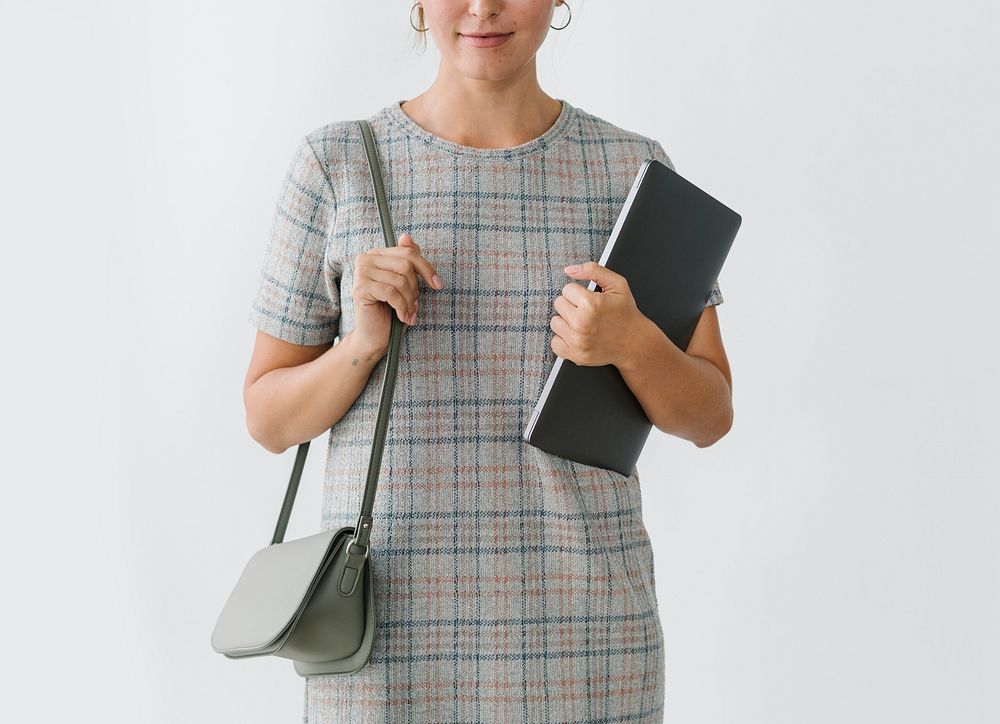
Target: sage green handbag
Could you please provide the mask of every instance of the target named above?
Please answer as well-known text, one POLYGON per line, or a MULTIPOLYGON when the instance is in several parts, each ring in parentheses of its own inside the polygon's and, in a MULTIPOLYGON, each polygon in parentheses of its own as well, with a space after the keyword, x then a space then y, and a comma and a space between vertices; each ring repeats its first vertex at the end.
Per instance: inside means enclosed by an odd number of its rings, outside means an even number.
MULTIPOLYGON (((283 539, 311 441, 299 445, 290 480, 271 544, 255 553, 245 567, 217 621, 212 636, 213 650, 233 659, 270 655, 291 659, 299 676, 354 673, 368 661, 372 649, 376 606, 369 555, 372 512, 397 369, 403 322, 393 313, 388 354, 366 484, 357 525, 347 526, 283 543, 283 539)), ((359 121, 386 246, 395 246, 395 237, 386 201, 378 157, 370 125, 364 120, 359 121)))

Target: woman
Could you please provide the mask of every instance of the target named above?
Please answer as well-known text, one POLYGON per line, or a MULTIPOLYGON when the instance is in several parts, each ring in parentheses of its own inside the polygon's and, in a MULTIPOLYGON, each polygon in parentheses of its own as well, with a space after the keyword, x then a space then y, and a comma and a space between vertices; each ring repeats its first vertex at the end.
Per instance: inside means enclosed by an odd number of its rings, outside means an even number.
POLYGON ((714 307, 723 300, 716 284, 686 354, 636 309, 625 279, 596 264, 642 159, 652 156, 671 165, 661 145, 544 93, 537 82, 535 56, 556 14, 569 15, 561 0, 425 0, 412 8, 411 25, 431 34, 441 53, 440 71, 430 88, 412 100, 391 104, 369 117, 383 170, 398 246, 385 248, 359 127, 351 120, 328 123, 301 139, 280 198, 251 322, 259 329, 245 385, 248 430, 266 449, 278 453, 330 430, 322 513, 323 529, 355 524, 368 465, 393 313, 406 323, 374 512, 370 557, 378 602, 374 647, 368 663, 354 674, 306 678, 304 721, 313 724, 354 721, 523 722, 662 721, 664 694, 663 640, 655 595, 652 551, 642 519, 639 479, 549 455, 523 442, 521 435, 556 355, 584 365, 616 364, 658 429, 707 447, 724 435, 731 425, 730 377, 714 307), (585 289, 592 278, 603 290, 585 289))

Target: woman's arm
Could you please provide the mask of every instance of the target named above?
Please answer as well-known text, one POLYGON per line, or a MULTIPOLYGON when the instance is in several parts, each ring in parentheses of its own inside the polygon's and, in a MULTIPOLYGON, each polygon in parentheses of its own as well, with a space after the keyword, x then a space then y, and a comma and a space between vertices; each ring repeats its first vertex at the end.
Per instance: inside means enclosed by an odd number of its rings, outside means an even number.
POLYGON ((364 389, 373 368, 387 352, 387 348, 374 348, 366 344, 352 332, 343 336, 338 343, 308 346, 290 343, 258 331, 244 387, 247 428, 252 437, 270 452, 281 453, 291 447, 314 438, 340 420, 364 389))
POLYGON ((715 305, 705 307, 686 351, 680 350, 655 323, 638 310, 626 279, 596 262, 590 261, 567 267, 566 272, 577 280, 595 280, 602 291, 590 290, 571 281, 553 303, 558 314, 549 321, 554 335, 550 345, 556 355, 582 365, 614 364, 641 405, 648 418, 659 430, 692 441, 697 447, 708 447, 725 435, 732 426, 731 376, 719 329, 715 305))
POLYGON ((733 419, 731 374, 723 346, 715 306, 707 306, 704 310, 686 351, 677 347, 653 321, 641 314, 635 318, 632 332, 625 337, 631 341, 615 363, 630 389, 637 398, 650 421, 661 431, 689 440, 699 447, 707 447, 721 439, 731 428, 733 419))

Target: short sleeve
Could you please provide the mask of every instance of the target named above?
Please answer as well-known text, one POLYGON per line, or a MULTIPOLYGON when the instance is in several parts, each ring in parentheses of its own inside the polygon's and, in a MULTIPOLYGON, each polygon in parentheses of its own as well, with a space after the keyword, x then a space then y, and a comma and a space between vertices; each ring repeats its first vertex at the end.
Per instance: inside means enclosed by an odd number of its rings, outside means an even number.
POLYGON ((724 299, 719 286, 718 280, 715 280, 706 301, 705 306, 714 306, 723 303, 724 299))
MULTIPOLYGON (((723 303, 724 299, 717 279, 716 279, 706 299, 705 306, 714 306, 723 303)), ((667 167, 676 172, 676 170, 671 160, 658 141, 653 141, 653 157, 666 165, 667 167)))
POLYGON ((673 171, 676 171, 674 165, 662 146, 658 141, 653 141, 653 150, 652 157, 661 162, 673 171))
POLYGON ((274 337, 299 345, 317 345, 331 342, 338 336, 340 312, 339 278, 327 261, 326 250, 328 237, 336 210, 336 199, 325 168, 318 158, 308 137, 301 140, 288 167, 274 212, 269 241, 263 261, 257 292, 247 320, 258 329, 274 337))

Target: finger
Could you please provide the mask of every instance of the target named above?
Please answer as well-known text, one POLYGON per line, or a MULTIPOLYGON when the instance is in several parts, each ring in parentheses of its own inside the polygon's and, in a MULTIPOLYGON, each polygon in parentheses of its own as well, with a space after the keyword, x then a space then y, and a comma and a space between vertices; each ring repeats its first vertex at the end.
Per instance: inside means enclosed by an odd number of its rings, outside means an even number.
POLYGON ((410 289, 412 298, 416 299, 419 293, 418 283, 412 269, 412 264, 406 259, 398 256, 364 253, 359 260, 359 272, 362 276, 368 274, 370 270, 379 269, 393 272, 406 279, 408 289, 410 289))
POLYGON ((565 266, 564 270, 575 279, 591 280, 595 281, 602 291, 623 289, 627 284, 625 278, 621 275, 593 261, 588 261, 581 264, 565 266))
POLYGON ((386 247, 367 250, 366 254, 377 256, 400 258, 408 261, 415 274, 423 278, 427 285, 435 289, 443 289, 443 283, 437 273, 436 269, 431 263, 408 246, 398 246, 396 247, 386 247), (434 279, 437 275, 438 284, 434 284, 434 279))
POLYGON ((411 250, 408 259, 413 265, 415 270, 424 280, 426 284, 432 288, 437 289, 443 288, 443 284, 434 265, 419 253, 419 248, 414 244, 412 247, 408 245, 402 248, 411 250))
POLYGON ((414 246, 419 252, 419 246, 408 232, 402 233, 397 240, 397 244, 401 246, 414 246))
POLYGON ((593 301, 592 296, 601 293, 589 290, 577 283, 571 282, 562 287, 562 296, 575 307, 589 307, 593 301))
POLYGON ((419 293, 417 281, 412 272, 412 266, 404 259, 365 253, 359 259, 357 277, 362 280, 367 279, 372 279, 397 286, 407 299, 407 306, 406 311, 411 312, 415 311, 415 303, 419 293))
POLYGON ((554 335, 550 341, 550 348, 556 356, 565 359, 569 359, 570 349, 569 347, 563 339, 557 335, 554 335))
POLYGON ((408 310, 408 304, 405 296, 396 285, 380 281, 366 280, 359 284, 362 299, 367 298, 372 300, 385 302, 396 311, 397 316, 405 323, 409 323, 412 317, 408 310))
MULTIPOLYGON (((571 327, 575 327, 579 320, 578 318, 579 310, 573 303, 564 296, 561 295, 556 297, 553 306, 556 311, 567 324, 571 327)), ((580 287, 574 284, 573 287, 580 287)))
POLYGON ((419 247, 408 234, 400 235, 400 244, 395 247, 380 247, 376 249, 372 249, 367 253, 376 253, 402 257, 410 260, 416 273, 423 278, 427 285, 435 289, 440 289, 444 286, 433 264, 420 254, 419 247))
POLYGON ((403 314, 404 322, 417 312, 416 302, 417 292, 413 287, 415 283, 411 277, 403 276, 391 271, 375 268, 367 269, 362 279, 362 284, 366 281, 375 282, 392 286, 399 291, 404 301, 404 305, 400 310, 403 314))
POLYGON ((572 335, 572 331, 566 321, 560 316, 555 316, 550 319, 549 327, 554 333, 567 342, 572 335))

